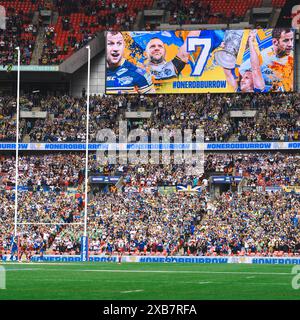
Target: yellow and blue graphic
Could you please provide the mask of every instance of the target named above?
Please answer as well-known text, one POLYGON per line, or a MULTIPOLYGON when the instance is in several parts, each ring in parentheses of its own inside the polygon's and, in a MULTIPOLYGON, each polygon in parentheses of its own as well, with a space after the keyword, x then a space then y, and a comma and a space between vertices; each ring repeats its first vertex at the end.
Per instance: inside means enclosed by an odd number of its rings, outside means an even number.
POLYGON ((138 93, 143 94, 185 93, 250 92, 289 92, 294 90, 294 29, 265 29, 247 30, 209 30, 175 31, 107 32, 106 37, 107 42, 106 61, 106 94, 138 93))

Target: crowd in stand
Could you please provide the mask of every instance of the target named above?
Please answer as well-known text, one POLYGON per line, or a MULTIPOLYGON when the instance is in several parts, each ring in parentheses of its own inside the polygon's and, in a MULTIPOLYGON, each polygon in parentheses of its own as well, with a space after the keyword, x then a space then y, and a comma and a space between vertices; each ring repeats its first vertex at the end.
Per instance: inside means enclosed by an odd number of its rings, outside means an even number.
MULTIPOLYGON (((75 1, 62 1, 58 0, 53 2, 52 11, 58 11, 61 19, 57 25, 51 25, 44 27, 40 16, 38 23, 33 24, 34 11, 29 10, 25 12, 8 5, 5 9, 7 18, 5 30, 0 29, 0 65, 7 68, 17 64, 17 53, 15 47, 21 47, 21 64, 30 64, 39 28, 45 28, 45 35, 42 55, 39 60, 39 64, 45 65, 54 64, 60 64, 64 59, 66 54, 74 52, 85 46, 91 40, 96 36, 96 31, 111 30, 115 28, 119 30, 133 30, 134 23, 139 9, 144 9, 137 7, 129 10, 127 0, 122 3, 89 0, 75 1), (80 29, 78 31, 75 26, 70 20, 70 16, 75 13, 84 13, 84 18, 79 24, 80 29), (63 31, 67 31, 69 36, 66 42, 61 45, 56 41, 57 36, 60 31, 59 26, 60 22, 63 31), (90 16, 92 20, 87 21, 90 16)), ((46 4, 40 3, 36 10, 49 9, 46 4)), ((38 3, 32 0, 32 3, 38 3)))
POLYGON ((243 18, 240 13, 235 12, 235 8, 231 7, 232 11, 230 12, 224 12, 224 10, 220 10, 216 12, 216 10, 212 10, 210 1, 188 0, 184 0, 180 1, 176 0, 158 0, 157 2, 158 8, 170 11, 169 23, 182 25, 189 24, 200 24, 217 23, 224 24, 235 23, 239 23, 243 18))
POLYGON ((208 154, 206 158, 205 167, 205 172, 231 174, 234 176, 244 176, 247 180, 247 185, 252 187, 259 186, 291 185, 296 186, 300 184, 300 172, 299 170, 300 158, 298 154, 290 153, 268 153, 264 152, 260 153, 255 152, 253 153, 247 153, 221 154, 208 154))
MULTIPOLYGON (((208 196, 208 189, 204 187, 201 193, 192 193, 178 192, 167 195, 155 191, 139 192, 124 188, 112 193, 94 192, 90 194, 88 230, 90 239, 90 250, 98 253, 110 253, 117 250, 119 242, 124 242, 127 252, 147 254, 160 252, 166 254, 261 254, 271 254, 275 251, 282 251, 288 253, 299 253, 299 225, 300 207, 299 196, 295 194, 272 193, 253 191, 240 194, 227 192, 212 201, 208 196)), ((79 155, 56 154, 52 155, 20 157, 20 185, 28 183, 28 176, 33 183, 31 191, 19 191, 19 221, 28 223, 51 222, 55 226, 24 225, 21 230, 23 235, 27 233, 33 242, 43 234, 52 235, 47 248, 58 252, 78 252, 81 226, 59 225, 64 223, 82 222, 83 199, 78 190, 78 197, 67 195, 65 181, 69 180, 68 186, 78 187, 82 180, 83 154, 79 155), (57 186, 60 188, 49 188, 49 192, 42 191, 43 180, 47 186, 57 186)), ((263 179, 266 185, 299 185, 299 157, 291 154, 269 154, 265 153, 245 154, 238 153, 233 155, 219 154, 209 154, 206 158, 205 168, 209 174, 220 173, 245 176, 249 181, 249 186, 260 186, 263 179)), ((176 182, 204 186, 204 179, 182 181, 180 168, 141 166, 119 166, 114 172, 123 175, 123 185, 156 186, 163 181, 169 186, 176 182)), ((1 237, 9 238, 13 230, 14 200, 14 192, 7 190, 1 190, 1 237)), ((13 157, 0 160, 2 182, 4 173, 13 173, 13 157)), ((109 170, 97 174, 112 174, 109 170)))
POLYGON ((16 110, 16 104, 15 100, 10 97, 0 97, 0 142, 5 141, 15 141, 16 139, 16 122, 14 117, 16 110))
MULTIPOLYGON (((89 172, 90 176, 101 175, 123 177, 123 186, 151 187, 185 185, 200 186, 208 174, 219 174, 245 177, 247 185, 251 187, 282 186, 296 186, 300 184, 300 157, 293 153, 274 153, 268 152, 242 153, 238 152, 233 154, 215 153, 206 153, 204 159, 204 172, 191 171, 185 164, 174 164, 170 155, 171 164, 152 164, 117 164, 105 163, 97 158, 96 153, 89 153, 89 172)), ((84 180, 85 153, 78 151, 74 153, 64 152, 24 155, 19 155, 19 185, 35 191, 44 189, 51 190, 63 191, 70 187, 79 188, 84 180)), ((15 182, 15 157, 2 155, 0 159, 0 175, 2 186, 11 187, 15 182)))
MULTIPOLYGON (((240 195, 236 193, 224 193, 214 201, 208 200, 206 195, 178 193, 169 195, 130 193, 125 198, 123 194, 99 194, 89 201, 88 229, 90 242, 90 250, 92 254, 109 254, 116 253, 122 242, 126 253, 136 254, 195 255, 269 255, 300 254, 300 230, 299 226, 300 210, 299 196, 277 193, 244 193, 240 195)), ((60 246, 64 247, 66 252, 74 252, 79 245, 79 234, 78 228, 65 228, 63 233, 54 242, 52 250, 62 253, 60 246)))
POLYGON ((209 94, 201 96, 193 95, 187 95, 163 97, 159 97, 155 104, 156 104, 153 117, 148 123, 142 127, 147 130, 164 128, 169 130, 176 129, 192 129, 194 133, 197 128, 204 129, 205 141, 225 141, 230 135, 230 130, 229 123, 226 116, 223 117, 228 107, 226 96, 219 95, 215 96, 209 94))
POLYGON ((191 1, 188 6, 182 1, 170 0, 172 1, 160 1, 159 6, 165 9, 170 10, 170 17, 169 24, 177 24, 181 25, 186 24, 207 24, 210 17, 211 11, 209 3, 204 3, 201 1, 191 1))
MULTIPOLYGON (((59 192, 67 190, 68 187, 78 188, 84 180, 84 165, 85 161, 84 157, 84 153, 80 152, 74 153, 56 153, 52 154, 20 155, 19 158, 19 175, 18 182, 19 186, 26 187, 30 191, 50 190, 59 192)), ((15 183, 15 157, 7 156, 0 156, 0 177, 2 182, 2 186, 9 187, 13 186, 15 183)))
MULTIPOLYGON (((258 112, 259 114, 254 118, 246 118, 238 122, 232 122, 233 131, 239 141, 299 141, 300 123, 300 104, 299 97, 295 94, 285 94, 272 96, 272 100, 266 99, 267 104, 262 104, 258 112)), ((261 96, 258 100, 262 100, 261 96)), ((262 101, 258 101, 259 105, 262 101)))
POLYGON ((4 30, 0 29, 0 66, 5 68, 9 70, 10 66, 17 64, 17 51, 15 50, 16 46, 21 48, 21 63, 29 65, 34 47, 35 40, 37 33, 37 25, 32 24, 33 12, 24 13, 23 11, 16 12, 15 8, 9 6, 6 10, 6 29, 4 30))
MULTIPOLYGON (((282 93, 283 94, 249 95, 227 95, 223 94, 209 95, 172 95, 113 97, 115 96, 91 96, 90 101, 90 141, 96 141, 98 129, 112 129, 118 138, 119 120, 124 120, 124 112, 145 109, 151 111, 151 117, 137 120, 128 119, 128 131, 139 128, 144 129, 150 138, 152 129, 170 129, 170 137, 174 136, 174 130, 192 129, 195 137, 196 129, 204 129, 204 141, 300 141, 300 100, 298 94, 282 93), (255 117, 230 117, 230 110, 251 110, 255 112, 255 117)), ((31 95, 26 97, 21 97, 20 104, 21 110, 30 111, 34 107, 47 112, 46 118, 35 119, 23 118, 20 123, 20 138, 23 139, 27 134, 31 142, 84 142, 86 137, 86 101, 84 97, 76 98, 67 96, 57 97, 44 97, 31 95)), ((15 126, 14 116, 15 102, 13 98, 0 98, 0 140, 5 141, 12 141, 16 138, 14 132, 15 126)))
POLYGON ((67 49, 66 46, 62 48, 56 45, 54 40, 55 36, 55 30, 54 26, 47 26, 43 28, 45 32, 44 34, 44 38, 43 51, 40 59, 39 64, 44 65, 56 64, 60 64, 61 62, 58 58, 59 54, 66 53, 67 49))
POLYGON ((134 252, 136 250, 143 251, 148 247, 148 251, 152 249, 157 250, 161 252, 167 248, 171 252, 177 245, 178 241, 190 233, 192 225, 196 225, 200 221, 206 206, 205 196, 201 196, 185 195, 180 193, 167 196, 146 194, 132 194, 126 197, 120 194, 100 195, 96 196, 89 204, 90 211, 89 224, 92 249, 96 251, 103 250, 107 250, 109 245, 115 247, 121 238, 124 242, 126 247, 126 251, 134 252), (100 243, 99 247, 94 243, 98 241, 100 243))
POLYGON ((61 0, 54 0, 53 2, 56 8, 58 8, 60 15, 69 15, 72 13, 77 13, 82 10, 88 15, 94 15, 102 11, 107 10, 116 10, 116 12, 126 12, 129 4, 125 1, 118 1, 118 5, 115 1, 109 1, 87 0, 83 0, 79 1, 75 0, 69 0, 68 2, 61 0))
MULTIPOLYGON (((133 7, 130 2, 125 0, 121 1, 75 0, 71 0, 67 1, 59 0, 49 2, 30 0, 34 4, 39 4, 31 11, 26 12, 18 11, 10 5, 6 10, 8 17, 6 31, 0 29, 0 65, 7 66, 15 65, 17 61, 15 48, 19 46, 22 53, 21 64, 30 64, 37 34, 40 28, 45 28, 45 34, 43 51, 38 64, 46 65, 59 64, 71 54, 83 47, 96 36, 97 31, 112 30, 121 30, 126 31, 135 30, 135 25, 138 13, 146 9, 152 8, 153 1, 136 1, 133 7), (44 9, 59 13, 59 18, 56 24, 44 27, 41 15, 37 24, 33 23, 33 19, 34 11, 40 11, 44 9), (78 21, 72 21, 72 15, 79 15, 83 18, 79 23, 78 29, 78 21), (68 33, 67 39, 60 41, 60 37, 64 31, 68 33)), ((169 0, 158 0, 157 7, 168 12, 167 17, 169 16, 169 23, 183 25, 187 24, 228 23, 239 23, 243 18, 241 12, 236 11, 233 7, 231 12, 220 10, 217 12, 211 9, 211 5, 209 1, 205 1, 191 0, 187 1, 169 0)), ((147 22, 143 29, 151 30, 151 25, 147 22)), ((24 2, 29 2, 29 0, 24 0, 24 2)))
POLYGON ((67 41, 62 45, 57 44, 55 40, 57 34, 55 31, 55 27, 51 25, 44 27, 45 33, 44 38, 43 51, 40 59, 39 64, 44 65, 56 65, 62 63, 64 59, 63 55, 67 55, 70 50, 74 52, 85 46, 90 41, 96 36, 91 31, 85 23, 80 23, 80 33, 83 35, 77 38, 76 33, 72 27, 68 27, 69 36, 67 37, 67 41))
MULTIPOLYGON (((52 245, 56 237, 60 235, 63 230, 71 226, 67 224, 82 222, 82 198, 75 199, 74 195, 69 196, 64 193, 59 193, 53 191, 49 192, 20 192, 18 195, 18 215, 17 219, 18 223, 17 231, 20 236, 20 244, 26 243, 28 248, 33 252, 38 253, 44 240, 46 243, 46 248, 49 249, 52 245)), ((0 241, 5 251, 9 252, 11 245, 11 240, 14 233, 14 191, 0 190, 1 201, 0 212, 0 241)))
POLYGON ((62 142, 67 141, 72 142, 81 141, 85 141, 85 130, 86 108, 86 102, 81 99, 72 98, 72 97, 63 96, 58 98, 59 97, 36 98, 36 104, 30 104, 28 99, 24 99, 20 105, 23 110, 31 110, 33 106, 39 107, 41 111, 46 111, 48 116, 44 119, 31 119, 24 122, 21 127, 22 136, 29 135, 30 141, 43 142, 62 142))
POLYGON ((0 239, 3 243, 3 247, 8 250, 10 249, 10 237, 13 233, 14 231, 14 227, 13 223, 14 219, 14 193, 6 190, 0 190, 0 197, 1 201, 0 210, 0 239))
POLYGON ((299 223, 300 213, 300 208, 299 195, 276 193, 267 194, 249 192, 240 195, 228 193, 224 193, 217 199, 211 203, 200 224, 196 226, 193 238, 195 242, 200 244, 202 254, 210 253, 223 254, 240 254, 271 255, 275 252, 294 253, 300 254, 300 227, 299 223))
POLYGON ((44 155, 43 156, 39 155, 35 156, 31 155, 19 157, 19 182, 21 185, 28 186, 30 190, 34 185, 38 190, 44 186, 46 187, 59 188, 63 191, 69 187, 78 187, 83 181, 84 174, 83 170, 84 166, 84 157, 82 153, 58 154, 44 155))
POLYGON ((253 187, 280 186, 296 186, 300 184, 300 158, 297 154, 291 153, 274 153, 268 152, 240 153, 231 154, 217 153, 205 153, 204 172, 197 174, 186 168, 186 164, 173 164, 172 159, 170 156, 171 164, 147 164, 111 165, 113 164, 100 165, 95 154, 90 156, 89 164, 91 175, 114 175, 123 177, 124 186, 152 187, 161 186, 189 185, 194 186, 203 185, 203 180, 206 180, 207 175, 218 174, 237 176, 244 177, 246 181, 245 186, 253 187))
POLYGON ((55 224, 64 223, 71 223, 80 221, 81 218, 82 204, 75 200, 73 195, 68 196, 66 193, 59 193, 52 191, 46 193, 42 191, 35 192, 20 192, 18 195, 19 206, 18 207, 18 220, 21 224, 22 222, 31 223, 51 223, 55 224))
POLYGON ((111 30, 117 29, 125 31, 133 29, 138 10, 138 6, 134 10, 130 10, 126 1, 117 3, 113 1, 106 2, 102 1, 85 0, 79 1, 54 1, 54 5, 60 15, 60 19, 56 25, 50 25, 45 27, 45 31, 43 51, 39 63, 43 65, 56 64, 60 64, 67 56, 83 47, 96 36, 96 31, 111 30), (73 14, 80 14, 81 20, 79 23, 71 20, 73 14), (67 33, 67 36, 63 42, 57 40, 59 37, 60 33, 67 33))

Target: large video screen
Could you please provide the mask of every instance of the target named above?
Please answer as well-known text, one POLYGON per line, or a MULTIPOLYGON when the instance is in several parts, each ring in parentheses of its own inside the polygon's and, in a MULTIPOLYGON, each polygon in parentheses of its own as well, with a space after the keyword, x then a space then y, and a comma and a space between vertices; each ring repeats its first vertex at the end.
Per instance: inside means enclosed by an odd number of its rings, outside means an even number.
POLYGON ((212 93, 221 92, 225 93, 242 92, 289 92, 294 90, 294 29, 263 29, 247 30, 215 30, 124 32, 110 31, 106 32, 106 94, 123 94, 206 93, 212 93))

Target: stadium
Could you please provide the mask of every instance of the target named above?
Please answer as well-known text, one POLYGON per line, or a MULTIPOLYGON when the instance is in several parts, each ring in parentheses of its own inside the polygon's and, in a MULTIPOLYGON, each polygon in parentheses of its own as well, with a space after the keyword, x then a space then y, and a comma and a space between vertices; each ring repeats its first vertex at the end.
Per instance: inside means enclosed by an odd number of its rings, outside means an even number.
POLYGON ((300 298, 300 98, 299 45, 300 6, 296 1, 274 0, 131 0, 0 0, 0 300, 296 300, 300 298))

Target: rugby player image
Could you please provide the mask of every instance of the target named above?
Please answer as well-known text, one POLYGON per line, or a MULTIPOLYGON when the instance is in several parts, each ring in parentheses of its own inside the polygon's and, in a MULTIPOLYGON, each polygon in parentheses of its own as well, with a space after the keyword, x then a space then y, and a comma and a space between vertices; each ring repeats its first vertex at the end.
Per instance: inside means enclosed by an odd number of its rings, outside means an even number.
POLYGON ((166 80, 178 77, 181 72, 184 68, 188 62, 190 54, 187 50, 187 38, 190 37, 198 37, 201 31, 190 31, 187 37, 183 44, 179 49, 177 54, 171 61, 167 62, 166 59, 166 50, 165 46, 163 42, 160 38, 153 38, 147 43, 146 50, 146 54, 149 61, 146 66, 150 69, 151 74, 155 80, 166 80))
POLYGON ((128 61, 124 58, 125 42, 123 36, 121 32, 107 32, 107 55, 106 60, 107 64, 106 83, 106 93, 111 94, 126 94, 138 93, 142 94, 149 93, 155 93, 154 86, 151 79, 151 75, 146 71, 142 69, 137 67, 133 64, 128 61))
MULTIPOLYGON (((293 59, 294 33, 292 29, 273 29, 272 34, 272 46, 269 47, 261 51, 261 72, 267 87, 268 91, 273 91, 273 87, 277 87, 276 91, 291 91, 293 88, 293 82, 289 74, 287 75, 290 81, 282 81, 286 73, 283 69, 290 68, 293 70, 294 57, 293 59), (281 84, 278 86, 277 84, 281 84)), ((241 65, 240 72, 243 75, 250 68, 252 68, 251 61, 247 60, 241 65)))
POLYGON ((252 30, 249 34, 248 40, 250 55, 250 64, 249 68, 242 73, 240 78, 235 78, 234 74, 232 69, 223 68, 226 78, 227 82, 233 87, 236 92, 265 92, 265 82, 262 73, 257 52, 255 48, 256 36, 256 30, 252 30))

